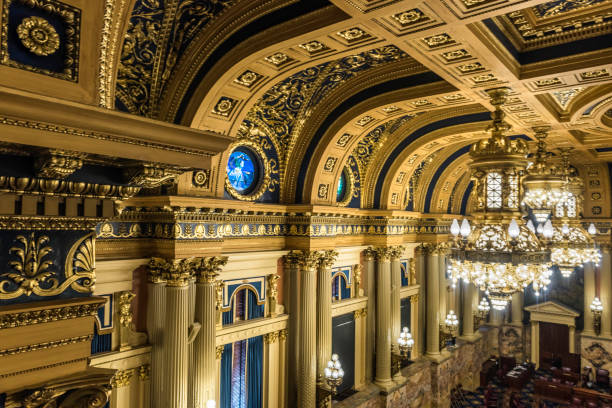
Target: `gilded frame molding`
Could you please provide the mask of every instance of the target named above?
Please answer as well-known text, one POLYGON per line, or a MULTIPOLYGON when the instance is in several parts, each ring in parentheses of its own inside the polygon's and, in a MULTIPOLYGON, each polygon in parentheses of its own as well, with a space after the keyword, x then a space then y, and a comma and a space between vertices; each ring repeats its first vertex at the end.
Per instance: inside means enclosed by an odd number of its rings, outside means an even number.
POLYGON ((237 147, 245 147, 251 150, 256 154, 261 166, 261 174, 258 184, 252 192, 246 195, 239 192, 232 186, 226 173, 224 176, 225 180, 225 190, 234 198, 243 201, 255 201, 262 197, 268 190, 271 184, 271 168, 270 161, 267 157, 264 151, 258 144, 251 140, 246 139, 242 139, 232 144, 228 150, 231 154, 237 147))

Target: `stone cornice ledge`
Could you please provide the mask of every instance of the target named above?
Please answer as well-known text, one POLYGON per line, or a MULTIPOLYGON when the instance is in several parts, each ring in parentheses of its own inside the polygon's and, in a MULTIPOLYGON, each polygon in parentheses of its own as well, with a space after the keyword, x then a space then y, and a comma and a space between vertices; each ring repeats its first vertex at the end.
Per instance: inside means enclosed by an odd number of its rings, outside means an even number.
POLYGON ((199 130, 87 105, 75 103, 6 88, 0 86, 0 141, 50 148, 67 150, 156 163, 205 169, 210 167, 210 157, 226 150, 233 138, 210 131, 199 130))
POLYGON ((332 303, 332 317, 338 316, 353 312, 357 310, 363 309, 367 308, 367 303, 368 297, 362 296, 332 303))
POLYGON ((288 315, 283 315, 273 318, 263 318, 241 322, 226 326, 217 330, 216 341, 216 345, 218 346, 250 338, 285 329, 288 325, 288 315))

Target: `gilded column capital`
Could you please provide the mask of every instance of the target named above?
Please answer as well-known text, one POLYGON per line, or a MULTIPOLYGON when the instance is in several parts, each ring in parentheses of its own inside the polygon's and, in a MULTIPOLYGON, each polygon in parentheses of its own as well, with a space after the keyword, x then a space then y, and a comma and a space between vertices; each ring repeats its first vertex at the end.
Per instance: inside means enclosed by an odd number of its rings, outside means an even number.
POLYGON ((415 304, 418 303, 419 299, 419 295, 417 294, 410 296, 410 300, 411 304, 415 304))
POLYGON ((367 315, 367 309, 363 308, 364 309, 358 309, 353 312, 354 314, 354 319, 356 320, 362 317, 366 317, 367 315))
POLYGON ((278 337, 280 341, 286 341, 288 333, 288 331, 287 329, 283 329, 278 332, 279 336, 280 337, 278 337))
POLYGON ((145 381, 149 379, 150 378, 151 366, 148 364, 147 364, 139 367, 139 377, 141 381, 145 381))
POLYGON ((215 256, 213 257, 206 257, 196 258, 194 261, 194 270, 197 284, 198 283, 214 284, 223 266, 227 265, 228 257, 219 257, 215 256))
POLYGON ((375 259, 376 257, 376 252, 372 247, 368 247, 364 252, 365 258, 367 261, 371 261, 375 259))
POLYGON ((394 252, 393 247, 378 247, 374 249, 376 253, 376 259, 380 262, 388 262, 391 260, 393 252, 394 252))
POLYGON ((150 279, 148 280, 154 283, 158 283, 165 280, 168 286, 173 286, 178 287, 187 285, 189 280, 193 275, 196 263, 193 258, 189 258, 177 260, 169 260, 153 257, 149 263, 150 279), (152 280, 153 277, 156 280, 152 280))
POLYGON ((320 256, 319 252, 315 251, 303 250, 292 250, 286 257, 289 261, 291 263, 299 265, 303 269, 308 270, 312 270, 316 269, 319 263, 320 256))
POLYGON ((271 333, 266 333, 264 336, 264 340, 265 344, 271 344, 276 343, 279 337, 279 332, 269 332, 271 333))
POLYGON ((338 254, 338 252, 334 250, 326 250, 320 253, 319 254, 319 267, 324 269, 328 269, 331 268, 337 258, 338 254))
POLYGON ((111 379, 111 386, 114 388, 119 388, 129 386, 131 382, 131 379, 136 369, 128 369, 126 370, 120 370, 115 373, 111 379))
POLYGON ((222 346, 216 346, 216 352, 215 350, 216 358, 217 360, 221 359, 224 351, 224 345, 220 345, 222 346))
POLYGON ((400 246, 395 246, 389 247, 390 253, 390 259, 396 261, 400 259, 405 250, 404 246, 398 245, 400 246))

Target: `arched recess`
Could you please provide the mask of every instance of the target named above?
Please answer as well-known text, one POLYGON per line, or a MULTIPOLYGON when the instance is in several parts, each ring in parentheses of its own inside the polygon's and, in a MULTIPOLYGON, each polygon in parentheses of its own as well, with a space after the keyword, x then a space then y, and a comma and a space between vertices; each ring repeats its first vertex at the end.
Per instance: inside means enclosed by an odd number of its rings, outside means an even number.
POLYGON ((487 136, 484 130, 490 119, 490 114, 479 105, 472 105, 440 112, 425 123, 421 122, 421 117, 410 123, 411 127, 404 137, 397 140, 385 149, 385 154, 377 157, 375 161, 370 167, 362 188, 365 200, 369 208, 402 209, 401 200, 393 200, 394 195, 400 198, 407 187, 411 175, 418 164, 426 155, 440 148, 443 143, 448 144, 464 141, 473 141, 487 136))
MULTIPOLYGON (((398 143, 404 136, 432 121, 452 116, 451 110, 445 107, 440 107, 436 109, 430 109, 429 113, 419 112, 402 112, 391 119, 379 120, 365 130, 358 134, 352 131, 355 121, 368 116, 357 116, 351 111, 342 116, 330 127, 321 127, 317 134, 322 134, 313 154, 308 149, 307 156, 311 161, 295 160, 301 167, 300 176, 306 172, 306 180, 304 184, 304 198, 322 204, 331 204, 316 196, 321 185, 328 185, 330 189, 336 188, 343 162, 351 155, 359 160, 359 155, 363 156, 365 172, 361 170, 361 186, 363 191, 365 178, 370 172, 371 163, 378 157, 385 154, 389 147, 398 143), (339 163, 332 171, 326 171, 325 167, 329 160, 339 163), (328 129, 325 133, 322 129, 328 129)), ((467 109, 468 112, 483 111, 479 105, 472 105, 472 108, 460 107, 455 107, 454 111, 467 109)), ((382 113, 371 113, 373 118, 381 117, 382 113)), ((296 197, 300 197, 300 191, 296 190, 296 197)), ((389 102, 386 96, 381 100, 389 102)), ((362 206, 366 205, 362 196, 362 206)))

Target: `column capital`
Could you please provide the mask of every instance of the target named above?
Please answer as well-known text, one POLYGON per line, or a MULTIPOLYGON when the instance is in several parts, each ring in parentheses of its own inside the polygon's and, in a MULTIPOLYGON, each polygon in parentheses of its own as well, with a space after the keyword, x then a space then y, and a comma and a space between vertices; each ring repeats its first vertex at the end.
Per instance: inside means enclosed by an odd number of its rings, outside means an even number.
POLYGON ((410 300, 411 304, 415 304, 418 303, 419 299, 419 295, 417 294, 410 296, 410 300))
POLYGON ((215 256, 213 257, 202 257, 194 259, 194 271, 197 283, 203 283, 214 284, 223 266, 227 265, 228 257, 221 257, 215 256))
POLYGON ((264 340, 265 344, 271 344, 276 343, 279 337, 279 332, 269 332, 271 333, 266 333, 264 336, 264 340))
POLYGON ((316 269, 319 263, 320 255, 317 251, 301 250, 294 250, 286 255, 286 259, 292 264, 298 265, 303 269, 312 270, 316 269))
POLYGON ((375 250, 371 247, 368 247, 364 252, 365 258, 367 261, 371 261, 375 259, 376 255, 376 254, 375 250))
POLYGON ((399 246, 395 246, 389 247, 390 251, 390 259, 396 261, 400 259, 405 250, 405 247, 401 245, 397 245, 399 246))
POLYGON ((278 332, 279 336, 280 337, 278 337, 280 341, 285 341, 287 339, 288 331, 287 329, 283 329, 278 332))
POLYGON ((374 248, 376 255, 377 260, 382 262, 389 261, 392 259, 398 259, 401 255, 401 251, 400 247, 389 246, 387 247, 378 247, 374 248))
POLYGON ((153 257, 149 263, 149 281, 155 283, 159 283, 165 280, 168 286, 187 286, 189 279, 193 276, 194 266, 193 258, 187 258, 178 260, 176 259, 169 260, 161 258, 153 257))
POLYGON ((319 254, 319 267, 324 269, 328 269, 332 267, 333 264, 337 258, 338 254, 338 252, 334 250, 326 250, 320 253, 319 254))

